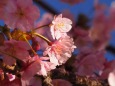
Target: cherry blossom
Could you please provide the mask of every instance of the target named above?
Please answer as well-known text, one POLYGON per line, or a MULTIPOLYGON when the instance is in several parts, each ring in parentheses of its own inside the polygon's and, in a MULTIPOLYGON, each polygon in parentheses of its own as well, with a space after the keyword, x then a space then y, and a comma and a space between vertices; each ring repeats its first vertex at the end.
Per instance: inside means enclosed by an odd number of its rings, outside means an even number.
POLYGON ((89 31, 82 29, 84 28, 78 27, 76 28, 74 28, 74 34, 72 34, 74 38, 75 36, 75 43, 76 45, 79 49, 84 47, 85 46, 91 45, 91 38, 89 36, 89 31))
POLYGON ((86 50, 89 48, 85 48, 85 54, 84 52, 80 52, 80 53, 76 58, 74 65, 76 69, 76 73, 77 75, 86 76, 95 77, 95 73, 96 73, 104 69, 104 64, 106 61, 106 59, 104 57, 104 51, 99 52, 101 51, 96 51, 92 49, 89 51, 90 50, 86 50))
POLYGON ((29 85, 36 86, 42 86, 42 82, 40 78, 36 77, 32 78, 29 82, 29 85))
POLYGON ((9 79, 9 81, 11 81, 15 80, 15 78, 16 76, 12 74, 8 73, 6 73, 9 79))
POLYGON ((73 39, 68 36, 64 36, 66 37, 62 37, 53 43, 52 46, 49 46, 44 53, 44 55, 47 55, 47 53, 50 58, 50 61, 55 64, 58 65, 65 63, 71 56, 71 55, 74 50, 75 47, 76 49, 76 46, 74 44, 73 39))
POLYGON ((113 71, 109 73, 108 81, 110 86, 115 86, 115 70, 113 70, 113 71))
POLYGON ((1 81, 0 80, 0 85, 3 86, 23 86, 21 84, 21 80, 17 78, 15 80, 11 81, 7 80, 9 79, 5 79, 1 81))
POLYGON ((40 71, 41 67, 39 62, 38 61, 34 61, 34 62, 29 63, 23 70, 21 74, 22 75, 22 79, 25 80, 29 80, 36 74, 37 74, 38 71, 40 71))
POLYGON ((0 79, 1 81, 4 77, 3 78, 4 72, 0 67, 0 79))
POLYGON ((5 11, 3 15, 4 15, 4 19, 5 23, 6 24, 12 29, 17 28, 22 30, 23 31, 28 31, 32 29, 33 27, 34 29, 34 24, 35 20, 37 20, 39 16, 39 14, 40 14, 38 9, 34 4, 33 6, 32 0, 10 0, 6 7, 5 8, 4 12, 5 11))
MULTIPOLYGON (((48 86, 52 84, 52 86, 69 86, 78 85, 77 79, 81 79, 78 77, 85 77, 82 81, 89 79, 103 80, 99 82, 101 83, 107 79, 110 86, 115 86, 115 60, 107 61, 105 57, 106 50, 105 49, 110 39, 110 33, 115 27, 115 2, 112 3, 106 14, 105 14, 107 6, 99 4, 99 0, 94 0, 94 19, 90 22, 85 22, 87 21, 86 17, 81 19, 80 21, 79 17, 77 24, 73 14, 66 10, 62 12, 63 13, 53 17, 52 13, 45 13, 41 19, 37 20, 40 14, 39 9, 33 1, 34 0, 0 0, 0 19, 2 19, 5 24, 4 26, 0 26, 0 37, 1 41, 0 46, 0 86, 41 86, 46 85, 48 86), (43 55, 38 55, 40 54, 36 52, 43 48, 43 55), (73 52, 77 45, 77 57, 73 52), (88 27, 84 29, 84 23, 88 25, 88 27), (25 39, 21 36, 26 36, 25 39), (35 53, 30 53, 33 51, 35 53), (10 35, 10 40, 9 38, 10 35)), ((59 0, 67 4, 74 5, 85 0, 59 0)), ((46 5, 41 3, 40 3, 42 5, 46 5)))
POLYGON ((31 50, 30 49, 29 45, 25 42, 23 41, 9 40, 10 41, 5 41, 3 46, 0 46, 0 51, 2 52, 0 52, 3 57, 3 61, 7 64, 9 65, 13 65, 16 61, 16 59, 19 59, 25 61, 29 58, 29 54, 27 50, 31 50), (25 54, 22 54, 23 53, 25 54))
POLYGON ((54 17, 54 21, 53 19, 51 27, 50 31, 51 29, 51 34, 54 40, 55 39, 59 39, 61 36, 66 35, 66 32, 70 31, 72 27, 72 25, 71 27, 72 21, 70 19, 66 18, 62 18, 62 14, 59 15, 54 17))
MULTIPOLYGON (((47 72, 51 71, 51 70, 56 68, 56 65, 51 62, 47 61, 48 60, 50 59, 47 57, 40 57, 40 61, 41 69, 38 73, 37 71, 37 74, 45 76, 47 76, 47 72)), ((35 59, 38 59, 36 56, 35 59)))
POLYGON ((102 71, 100 78, 103 79, 107 79, 109 77, 109 73, 113 71, 114 70, 115 60, 108 62, 105 63, 105 66, 103 70, 102 71))
POLYGON ((72 26, 75 26, 75 21, 74 16, 67 8, 65 11, 64 9, 62 13, 63 17, 68 18, 72 21, 72 26))
MULTIPOLYGON (((43 15, 41 21, 36 22, 36 27, 38 27, 49 24, 51 23, 53 19, 53 15, 50 13, 46 13, 44 14, 43 15)), ((49 28, 47 27, 41 27, 44 29, 45 28, 49 28)), ((45 30, 39 29, 43 31, 45 30)), ((38 29, 38 31, 39 31, 39 30, 38 29)))
POLYGON ((4 18, 3 17, 2 13, 4 12, 4 9, 9 0, 0 0, 0 19, 4 18))
POLYGON ((103 14, 105 13, 101 13, 96 15, 95 14, 94 22, 93 20, 93 25, 90 31, 89 32, 89 37, 91 38, 92 42, 92 43, 96 49, 97 48, 99 50, 103 50, 108 43, 108 42, 110 38, 110 34, 111 30, 107 17, 103 14))
POLYGON ((24 67, 21 73, 22 77, 22 80, 29 80, 36 74, 40 75, 47 76, 47 72, 51 70, 56 68, 56 65, 48 61, 46 61, 50 59, 47 57, 40 57, 37 55, 33 56, 35 57, 30 58, 30 62, 26 64, 28 65, 24 67))

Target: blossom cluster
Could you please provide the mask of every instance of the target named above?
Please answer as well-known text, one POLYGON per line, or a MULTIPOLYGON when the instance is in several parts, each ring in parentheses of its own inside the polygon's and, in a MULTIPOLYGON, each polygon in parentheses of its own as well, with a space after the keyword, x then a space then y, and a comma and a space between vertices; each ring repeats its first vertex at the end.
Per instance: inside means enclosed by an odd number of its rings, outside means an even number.
MULTIPOLYGON (((46 26, 51 28, 49 28, 49 30, 51 34, 52 38, 52 40, 50 40, 41 34, 39 34, 39 29, 44 29, 41 27, 46 27, 44 26, 35 27, 37 26, 35 24, 40 15, 40 12, 38 7, 34 4, 32 0, 0 0, 0 19, 4 21, 5 25, 0 27, 0 36, 2 39, 0 45, 0 54, 1 58, 0 65, 0 77, 4 77, 0 79, 0 85, 5 86, 42 86, 41 79, 37 76, 42 76, 46 77, 48 73, 49 72, 54 69, 58 66, 64 64, 72 55, 72 53, 76 47, 74 44, 73 39, 66 33, 71 30, 72 26, 72 22, 69 18, 62 17, 62 14, 59 15, 54 17, 54 20, 52 17, 52 23, 46 26), (41 39, 47 43, 47 48, 46 46, 43 52, 43 54, 41 57, 37 52, 45 45, 39 44, 41 39)), ((58 80, 56 80, 60 82, 62 81, 58 80)), ((54 82, 53 84, 55 84, 55 79, 54 82)), ((63 84, 63 79, 62 82, 63 84)))
MULTIPOLYGON (((87 26, 87 24, 83 24, 81 23, 88 19, 83 16, 85 15, 81 15, 81 19, 78 18, 78 22, 79 24, 79 20, 82 25, 78 24, 76 26, 76 22, 73 17, 72 13, 67 10, 63 11, 62 14, 57 15, 53 16, 53 15, 49 13, 45 13, 41 19, 42 20, 38 20, 40 16, 40 11, 38 7, 33 2, 33 0, 0 0, 0 20, 4 20, 4 26, 0 26, 0 86, 65 86, 75 86, 79 85, 79 81, 76 81, 81 77, 85 77, 86 81, 87 79, 99 81, 105 86, 108 84, 111 86, 115 86, 115 60, 108 61, 105 57, 106 52, 106 46, 108 46, 111 37, 110 35, 111 31, 115 30, 115 2, 112 2, 111 6, 109 7, 98 3, 98 0, 94 0, 94 7, 95 11, 94 13, 94 17, 90 26, 87 26), (108 11, 107 15, 104 13, 108 11), (108 80, 108 83, 105 81, 108 80), (82 18, 84 18, 83 20, 82 22, 82 18)), ((85 0, 59 0, 72 5, 76 3, 82 2, 85 0)), ((84 80, 80 79, 80 83, 84 80)), ((100 85, 93 85, 96 86, 102 86, 100 85)), ((85 84, 89 82, 88 80, 85 84)), ((92 84, 89 86, 93 86, 92 84)))

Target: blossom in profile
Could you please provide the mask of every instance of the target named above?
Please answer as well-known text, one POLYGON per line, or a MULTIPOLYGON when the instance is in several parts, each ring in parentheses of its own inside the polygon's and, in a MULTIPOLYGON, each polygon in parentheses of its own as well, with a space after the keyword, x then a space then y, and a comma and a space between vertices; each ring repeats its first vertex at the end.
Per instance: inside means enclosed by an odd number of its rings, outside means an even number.
POLYGON ((34 29, 34 24, 36 19, 37 20, 39 16, 40 12, 39 14, 39 10, 34 4, 33 6, 32 0, 10 0, 8 4, 6 6, 4 10, 4 20, 6 25, 7 25, 12 29, 17 28, 22 30, 23 31, 28 31, 32 29, 33 27, 34 29))
POLYGON ((73 39, 68 36, 64 36, 66 37, 62 37, 53 43, 52 45, 47 48, 46 49, 44 53, 44 55, 47 55, 47 53, 50 58, 50 61, 55 64, 58 65, 60 65, 64 63, 71 57, 73 51, 75 50, 73 49, 77 47, 74 45, 73 39))
POLYGON ((8 65, 13 65, 16 61, 16 59, 21 59, 19 60, 25 61, 29 58, 29 54, 28 50, 30 50, 30 49, 29 45, 25 42, 23 41, 9 40, 10 41, 5 41, 3 46, 0 46, 0 52, 1 50, 0 54, 3 56, 3 61, 8 65))
POLYGON ((63 18, 64 17, 69 18, 72 22, 72 26, 75 26, 75 19, 73 15, 70 10, 66 9, 62 11, 63 18))
POLYGON ((59 39, 61 36, 66 35, 66 33, 70 31, 72 27, 72 25, 71 27, 72 21, 71 20, 67 18, 63 18, 62 15, 62 14, 59 15, 54 17, 54 21, 53 19, 51 27, 50 31, 51 29, 51 34, 54 40, 55 39, 59 39))
POLYGON ((15 80, 15 78, 16 76, 12 74, 8 73, 6 73, 9 79, 9 81, 11 81, 15 80))
POLYGON ((115 70, 113 70, 113 71, 109 73, 108 80, 109 85, 111 86, 115 86, 115 70))
MULTIPOLYGON (((56 68, 56 65, 51 62, 47 61, 49 60, 49 57, 41 57, 40 58, 39 57, 41 68, 39 72, 37 72, 37 74, 45 76, 47 76, 47 72, 51 71, 51 70, 56 68)), ((37 57, 35 57, 33 58, 38 59, 37 57)))

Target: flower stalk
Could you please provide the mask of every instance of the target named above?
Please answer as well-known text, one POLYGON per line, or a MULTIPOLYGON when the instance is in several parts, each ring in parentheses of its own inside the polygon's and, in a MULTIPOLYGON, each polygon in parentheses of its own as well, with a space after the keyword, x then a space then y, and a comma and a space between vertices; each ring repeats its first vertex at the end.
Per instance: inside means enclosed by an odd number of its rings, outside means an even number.
POLYGON ((31 31, 34 31, 41 28, 45 27, 49 27, 49 24, 41 26, 40 26, 36 28, 35 28, 31 31))
POLYGON ((41 38, 42 39, 47 42, 48 45, 51 45, 52 43, 49 39, 40 34, 36 33, 31 33, 34 35, 41 38))
POLYGON ((32 51, 36 56, 37 54, 33 49, 31 45, 27 39, 25 35, 23 35, 23 37, 30 47, 32 51))

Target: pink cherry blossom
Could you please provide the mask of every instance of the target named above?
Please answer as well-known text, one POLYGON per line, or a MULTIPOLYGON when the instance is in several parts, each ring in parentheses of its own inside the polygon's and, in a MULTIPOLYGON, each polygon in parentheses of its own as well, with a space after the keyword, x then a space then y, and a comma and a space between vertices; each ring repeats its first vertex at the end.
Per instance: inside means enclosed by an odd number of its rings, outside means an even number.
POLYGON ((29 85, 36 86, 42 86, 42 80, 41 79, 37 77, 33 77, 29 82, 29 85))
POLYGON ((82 52, 81 51, 79 55, 78 53, 78 57, 77 55, 74 65, 74 66, 76 69, 76 73, 77 75, 86 76, 94 77, 96 72, 98 72, 104 69, 104 64, 106 61, 106 59, 104 57, 104 51, 96 51, 93 49, 89 50, 91 51, 87 50, 89 48, 85 48, 86 51, 82 52))
POLYGON ((4 74, 3 70, 0 68, 0 76, 1 78, 4 74))
MULTIPOLYGON (((44 15, 43 13, 42 19, 36 23, 36 27, 39 27, 44 25, 51 24, 51 23, 53 19, 53 15, 50 13, 45 13, 44 15)), ((42 27, 42 29, 48 28, 49 27, 42 27)), ((38 29, 38 31, 39 31, 39 30, 38 29)), ((42 31, 43 31, 44 30, 42 30, 42 31)))
POLYGON ((37 20, 39 16, 39 14, 40 14, 38 9, 34 4, 33 6, 32 0, 9 0, 9 2, 5 8, 4 13, 5 16, 4 17, 5 24, 6 24, 12 29, 16 28, 20 29, 24 31, 28 31, 32 29, 33 27, 34 29, 34 24, 35 20, 37 20))
POLYGON ((57 68, 56 67, 56 65, 50 62, 41 61, 41 70, 38 72, 36 73, 39 75, 47 76, 47 73, 53 69, 57 68))
POLYGON ((71 30, 72 26, 71 27, 72 21, 70 19, 66 18, 62 18, 62 14, 59 15, 54 17, 54 21, 53 19, 51 27, 50 31, 51 29, 51 34, 54 40, 55 39, 59 39, 61 36, 66 35, 66 32, 69 32, 71 30))
POLYGON ((3 51, 1 52, 0 52, 3 57, 3 61, 7 64, 9 65, 13 65, 16 61, 15 59, 17 58, 18 59, 25 61, 29 58, 29 54, 27 50, 31 50, 30 49, 29 45, 25 42, 23 41, 9 40, 10 41, 5 41, 3 46, 0 46, 0 51, 3 51))
POLYGON ((3 9, 6 4, 7 4, 8 0, 0 0, 0 10, 3 9))
POLYGON ((108 82, 110 86, 115 86, 115 70, 109 73, 108 82))
POLYGON ((2 14, 4 11, 4 9, 9 0, 0 0, 0 19, 4 19, 3 18, 4 15, 2 14))
POLYGON ((81 2, 85 0, 60 0, 63 2, 73 5, 81 2))
POLYGON ((68 36, 64 36, 66 37, 62 37, 53 43, 52 46, 49 46, 44 53, 44 55, 47 55, 47 53, 50 58, 50 61, 55 64, 58 65, 65 63, 71 56, 71 55, 74 50, 74 48, 76 48, 76 46, 74 46, 74 44, 73 39, 68 36))
POLYGON ((74 15, 69 11, 71 10, 66 9, 62 11, 62 13, 63 17, 68 18, 72 21, 72 26, 75 26, 75 20, 74 15))
POLYGON ((35 57, 30 58, 30 62, 26 64, 28 65, 24 67, 21 73, 22 77, 22 80, 28 81, 36 74, 40 75, 47 76, 47 72, 51 70, 57 68, 55 67, 57 66, 52 63, 46 60, 49 60, 49 57, 40 57, 37 55, 33 56, 35 57))
POLYGON ((11 81, 10 82, 7 78, 5 79, 1 81, 0 80, 0 85, 3 86, 23 86, 21 84, 21 80, 17 78, 15 80, 11 81))
POLYGON ((107 18, 104 14, 105 13, 101 13, 96 15, 95 14, 94 22, 93 20, 93 25, 90 31, 89 30, 90 33, 89 34, 90 39, 91 37, 92 43, 96 49, 103 50, 106 46, 108 43, 110 37, 110 33, 111 29, 107 18))
POLYGON ((84 47, 85 46, 91 45, 91 40, 89 36, 89 31, 82 29, 84 28, 78 27, 76 28, 74 28, 74 33, 72 34, 74 38, 75 36, 75 41, 74 39, 75 43, 79 49, 84 47))
MULTIPOLYGON (((50 59, 47 57, 40 57, 41 62, 40 60, 41 68, 42 69, 38 72, 37 73, 37 74, 45 76, 47 76, 47 72, 51 71, 51 70, 56 68, 56 65, 51 62, 47 61, 48 60, 50 59)), ((36 57, 35 56, 35 58, 36 58, 36 57)), ((38 58, 37 57, 37 59, 38 59, 38 58)))
POLYGON ((21 72, 22 78, 22 80, 29 81, 36 73, 37 75, 37 71, 38 73, 41 69, 41 62, 40 64, 41 61, 37 55, 35 55, 35 56, 30 58, 29 61, 30 62, 27 62, 25 67, 23 67, 21 72))
POLYGON ((105 67, 102 71, 101 76, 100 78, 103 79, 107 79, 109 75, 109 73, 113 71, 115 69, 114 65, 115 67, 115 60, 113 60, 109 62, 106 62, 105 67))
POLYGON ((16 76, 12 74, 8 73, 6 73, 9 79, 9 81, 11 81, 15 80, 15 78, 16 76))
POLYGON ((22 75, 22 79, 25 80, 29 80, 36 74, 37 74, 38 71, 40 71, 41 67, 40 63, 39 63, 37 59, 36 61, 34 61, 28 64, 23 70, 21 74, 22 75))

